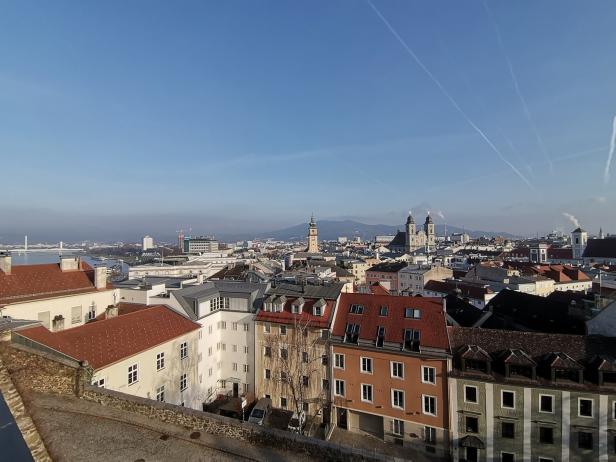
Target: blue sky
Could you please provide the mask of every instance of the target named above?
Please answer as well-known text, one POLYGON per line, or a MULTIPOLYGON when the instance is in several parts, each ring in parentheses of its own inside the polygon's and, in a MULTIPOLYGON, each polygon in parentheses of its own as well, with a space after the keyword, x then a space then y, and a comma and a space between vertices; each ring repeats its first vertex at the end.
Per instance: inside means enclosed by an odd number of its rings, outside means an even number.
POLYGON ((104 231, 110 222, 139 221, 145 232, 171 234, 180 227, 215 233, 240 227, 253 230, 273 229, 305 220, 312 211, 320 218, 354 217, 367 222, 402 223, 409 208, 441 210, 448 224, 532 234, 572 226, 561 213, 573 213, 592 232, 601 227, 616 234, 616 166, 609 184, 602 181, 616 108, 615 2, 603 1, 488 1, 490 15, 481 1, 374 1, 377 9, 465 113, 529 183, 530 187, 495 153, 405 49, 366 1, 92 2, 4 2, 0 8, 0 162, 4 200, 0 202, 0 234, 38 232, 59 222, 73 229, 87 222, 104 231), (532 120, 528 119, 509 72, 508 58, 532 120), (533 129, 533 124, 553 165, 552 171, 533 129))

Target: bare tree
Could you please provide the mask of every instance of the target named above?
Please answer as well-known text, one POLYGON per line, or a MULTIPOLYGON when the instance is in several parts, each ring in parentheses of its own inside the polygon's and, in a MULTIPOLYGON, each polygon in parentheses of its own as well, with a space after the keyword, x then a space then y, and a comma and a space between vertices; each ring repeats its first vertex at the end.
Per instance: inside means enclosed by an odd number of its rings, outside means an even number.
MULTIPOLYGON (((269 385, 281 395, 286 395, 291 402, 289 407, 299 416, 305 404, 314 406, 312 416, 307 411, 305 415, 313 420, 328 405, 328 395, 329 381, 327 381, 327 387, 323 387, 322 379, 327 379, 327 358, 327 351, 324 341, 320 335, 320 329, 311 326, 310 320, 302 320, 296 317, 292 325, 279 324, 279 333, 271 333, 264 336, 264 366, 270 369, 269 385)), ((300 433, 305 432, 302 427, 300 433)))

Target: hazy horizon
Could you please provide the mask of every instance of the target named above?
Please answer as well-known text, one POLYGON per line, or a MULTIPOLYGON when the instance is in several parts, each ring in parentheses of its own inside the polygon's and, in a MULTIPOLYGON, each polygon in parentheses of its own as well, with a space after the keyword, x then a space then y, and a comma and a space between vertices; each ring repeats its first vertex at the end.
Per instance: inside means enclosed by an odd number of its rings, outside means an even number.
POLYGON ((102 236, 173 236, 179 228, 201 234, 250 233, 274 230, 305 222, 312 212, 320 220, 350 217, 366 223, 401 224, 411 208, 422 217, 429 208, 438 223, 525 235, 576 227, 564 214, 574 215, 589 232, 616 232, 616 194, 609 150, 614 148, 616 101, 613 25, 616 20, 616 3, 547 0, 543 2, 472 1, 468 2, 342 1, 231 3, 187 1, 179 5, 157 1, 80 3, 62 1, 51 3, 5 2, 0 19, 0 160, 4 201, 0 202, 0 236, 48 236, 71 241, 71 235, 100 240, 102 236))

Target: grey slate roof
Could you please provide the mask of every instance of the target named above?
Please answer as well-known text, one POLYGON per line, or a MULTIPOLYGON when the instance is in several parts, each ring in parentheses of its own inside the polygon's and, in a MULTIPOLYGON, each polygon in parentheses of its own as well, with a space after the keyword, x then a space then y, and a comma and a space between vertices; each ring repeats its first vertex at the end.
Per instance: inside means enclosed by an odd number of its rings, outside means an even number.
POLYGON ((598 239, 589 239, 583 254, 584 258, 616 258, 616 238, 608 237, 610 238, 598 239))
POLYGON ((274 294, 279 295, 287 295, 293 297, 302 296, 308 298, 322 298, 328 300, 336 300, 340 294, 344 285, 343 283, 329 283, 322 285, 307 284, 305 285, 282 282, 278 282, 267 291, 268 295, 274 294))

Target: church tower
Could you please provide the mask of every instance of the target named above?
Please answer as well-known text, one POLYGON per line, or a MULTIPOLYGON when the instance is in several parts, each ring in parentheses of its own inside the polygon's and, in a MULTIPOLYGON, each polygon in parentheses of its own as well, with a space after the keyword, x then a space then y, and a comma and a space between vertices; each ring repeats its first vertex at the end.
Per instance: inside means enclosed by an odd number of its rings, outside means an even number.
POLYGON ((318 242, 318 236, 317 225, 312 214, 309 226, 308 240, 308 244, 307 253, 319 253, 318 242))
POLYGON ((425 220, 424 227, 424 231, 426 235, 426 252, 430 252, 435 250, 436 244, 435 226, 432 219, 429 213, 425 220))
POLYGON ((406 223, 406 229, 405 252, 410 253, 411 251, 415 250, 415 246, 416 226, 414 219, 410 211, 406 223))
POLYGON ((581 259, 587 244, 588 235, 586 231, 579 227, 571 232, 571 239, 572 255, 573 259, 581 259))

